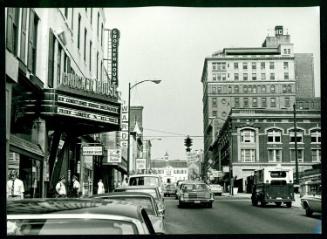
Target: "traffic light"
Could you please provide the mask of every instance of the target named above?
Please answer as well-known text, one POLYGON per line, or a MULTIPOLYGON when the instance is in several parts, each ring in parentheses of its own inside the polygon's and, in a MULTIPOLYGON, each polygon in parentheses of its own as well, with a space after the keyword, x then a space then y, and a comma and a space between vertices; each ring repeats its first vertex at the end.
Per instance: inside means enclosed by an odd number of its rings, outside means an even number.
POLYGON ((186 151, 189 152, 191 151, 191 148, 190 148, 192 145, 192 140, 188 135, 184 141, 184 145, 186 146, 186 151))

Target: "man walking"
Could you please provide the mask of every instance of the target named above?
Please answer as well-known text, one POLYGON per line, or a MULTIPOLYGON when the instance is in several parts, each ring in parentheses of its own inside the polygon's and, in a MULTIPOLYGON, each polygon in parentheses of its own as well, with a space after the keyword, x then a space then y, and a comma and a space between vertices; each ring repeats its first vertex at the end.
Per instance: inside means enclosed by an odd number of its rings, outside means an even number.
POLYGON ((62 176, 59 178, 59 182, 56 185, 55 190, 56 188, 56 197, 66 197, 67 195, 66 187, 65 183, 66 181, 64 176, 62 176))
POLYGON ((23 199, 24 197, 24 186, 23 181, 17 178, 18 173, 17 172, 16 170, 11 170, 11 171, 9 175, 10 178, 7 183, 7 198, 13 200, 23 199))

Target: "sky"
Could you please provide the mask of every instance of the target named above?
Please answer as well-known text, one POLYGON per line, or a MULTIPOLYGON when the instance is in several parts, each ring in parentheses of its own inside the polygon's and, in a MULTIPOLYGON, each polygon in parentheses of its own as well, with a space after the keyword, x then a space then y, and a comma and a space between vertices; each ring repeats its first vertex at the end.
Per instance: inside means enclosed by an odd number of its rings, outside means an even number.
POLYGON ((268 34, 273 35, 273 30, 276 25, 284 25, 284 31, 290 34, 295 53, 314 53, 315 89, 316 96, 320 96, 320 42, 319 7, 297 8, 197 8, 175 7, 142 7, 138 8, 106 8, 106 27, 110 29, 116 28, 120 30, 118 77, 119 79, 119 89, 122 93, 122 99, 128 100, 128 82, 132 84, 145 80, 162 80, 158 85, 151 82, 144 82, 131 90, 131 105, 140 105, 144 106, 143 115, 143 133, 144 139, 151 139, 152 145, 152 159, 162 158, 167 151, 170 159, 186 159, 184 140, 188 134, 193 140, 192 150, 203 150, 203 109, 202 102, 203 92, 201 77, 205 58, 217 51, 231 47, 260 47, 268 34))

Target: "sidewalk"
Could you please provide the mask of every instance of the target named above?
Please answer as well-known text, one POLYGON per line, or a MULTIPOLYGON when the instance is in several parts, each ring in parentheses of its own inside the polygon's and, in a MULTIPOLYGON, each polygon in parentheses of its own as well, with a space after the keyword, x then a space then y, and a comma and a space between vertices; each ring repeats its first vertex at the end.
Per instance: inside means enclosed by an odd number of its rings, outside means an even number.
MULTIPOLYGON (((242 199, 249 199, 247 200, 251 201, 251 194, 247 193, 239 193, 232 195, 231 195, 228 193, 223 193, 222 196, 216 196, 216 198, 225 197, 225 198, 242 199)), ((292 202, 292 207, 302 207, 301 205, 300 194, 296 193, 298 194, 294 194, 294 199, 296 200, 292 202)))

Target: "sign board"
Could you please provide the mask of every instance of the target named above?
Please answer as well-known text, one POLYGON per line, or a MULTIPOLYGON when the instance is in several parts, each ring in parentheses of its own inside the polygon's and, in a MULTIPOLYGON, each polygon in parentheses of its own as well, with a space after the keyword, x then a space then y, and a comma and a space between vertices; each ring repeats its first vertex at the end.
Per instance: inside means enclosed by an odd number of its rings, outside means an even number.
POLYGON ((92 170, 93 168, 93 156, 84 156, 84 168, 86 168, 92 170))
POLYGON ((112 150, 108 150, 108 163, 121 163, 121 149, 110 149, 112 150))
POLYGON ((222 171, 214 170, 212 172, 212 176, 217 178, 218 177, 223 177, 223 172, 222 171))
POLYGON ((111 32, 111 46, 112 44, 111 58, 112 62, 111 63, 112 82, 118 86, 118 50, 120 34, 119 30, 117 28, 113 28, 111 32))
POLYGON ((137 170, 146 169, 146 159, 136 159, 136 168, 137 170))
POLYGON ((99 156, 103 155, 102 148, 102 146, 84 146, 82 149, 84 157, 85 156, 86 156, 101 155, 99 156))

